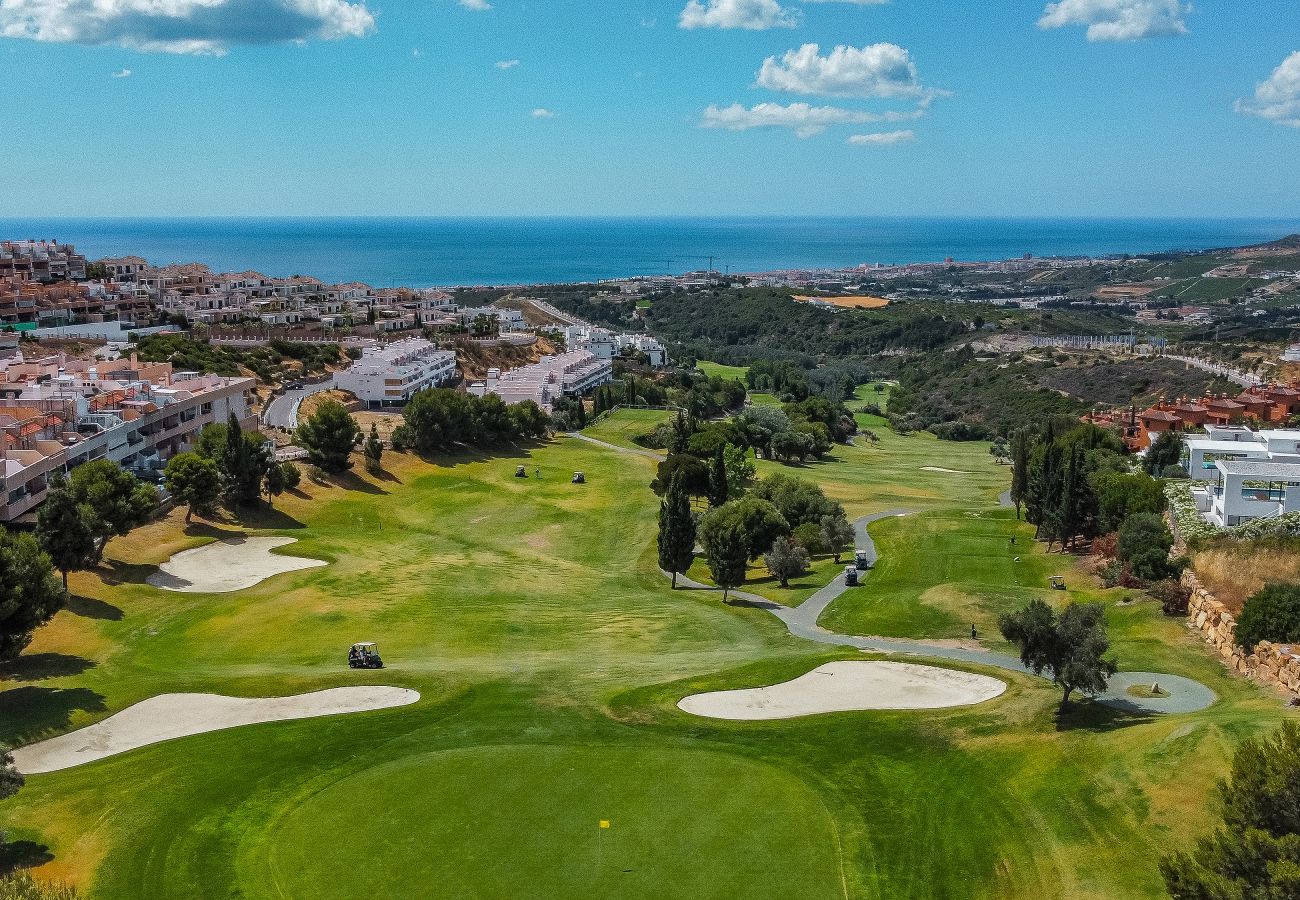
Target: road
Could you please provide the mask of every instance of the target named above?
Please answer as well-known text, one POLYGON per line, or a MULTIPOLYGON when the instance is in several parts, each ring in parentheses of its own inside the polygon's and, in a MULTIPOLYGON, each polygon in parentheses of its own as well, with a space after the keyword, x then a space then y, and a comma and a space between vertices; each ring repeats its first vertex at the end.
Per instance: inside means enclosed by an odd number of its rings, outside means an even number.
POLYGON ((1223 377, 1244 388, 1256 386, 1262 383, 1262 379, 1258 376, 1236 370, 1224 365, 1193 357, 1169 355, 1165 358, 1183 362, 1188 365, 1223 377))
POLYGON ((331 389, 333 385, 333 378, 316 385, 306 385, 302 390, 287 391, 282 395, 275 397, 267 407, 262 416, 262 423, 265 427, 295 429, 298 423, 298 409, 303 399, 314 394, 331 389))

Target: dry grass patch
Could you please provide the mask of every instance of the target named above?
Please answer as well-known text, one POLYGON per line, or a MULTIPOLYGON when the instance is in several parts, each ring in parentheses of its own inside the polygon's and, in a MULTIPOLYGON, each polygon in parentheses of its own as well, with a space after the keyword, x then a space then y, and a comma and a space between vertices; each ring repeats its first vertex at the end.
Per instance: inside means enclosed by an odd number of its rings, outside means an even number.
POLYGON ((1300 554, 1294 550, 1280 547, 1248 548, 1225 547, 1208 549, 1196 553, 1193 560, 1193 569, 1200 582, 1235 614, 1240 612, 1246 599, 1270 583, 1300 581, 1300 554))

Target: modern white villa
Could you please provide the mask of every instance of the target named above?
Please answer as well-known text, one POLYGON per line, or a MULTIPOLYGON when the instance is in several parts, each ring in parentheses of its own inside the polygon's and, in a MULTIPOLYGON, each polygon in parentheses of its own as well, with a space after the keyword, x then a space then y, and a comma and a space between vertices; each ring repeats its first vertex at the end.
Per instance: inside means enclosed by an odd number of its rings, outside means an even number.
POLYGON ((1198 510, 1209 523, 1219 527, 1229 527, 1300 511, 1300 430, 1251 430, 1247 428, 1210 426, 1205 434, 1185 437, 1184 467, 1195 484, 1192 491, 1198 510))

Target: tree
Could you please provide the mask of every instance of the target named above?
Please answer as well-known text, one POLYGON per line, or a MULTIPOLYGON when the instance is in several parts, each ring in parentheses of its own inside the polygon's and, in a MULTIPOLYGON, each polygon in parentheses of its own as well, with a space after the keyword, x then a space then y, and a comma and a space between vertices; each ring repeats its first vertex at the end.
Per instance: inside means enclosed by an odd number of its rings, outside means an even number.
POLYGON ((49 556, 41 550, 35 538, 28 534, 0 533, 0 663, 13 659, 29 644, 35 629, 44 624, 63 606, 66 594, 54 572, 49 556))
POLYGON ((791 532, 788 523, 773 504, 755 496, 751 495, 739 500, 729 502, 710 511, 705 517, 702 527, 707 530, 713 522, 713 527, 721 527, 720 523, 736 526, 745 538, 749 559, 758 560, 778 537, 785 537, 791 532))
POLYGON ((821 518, 827 515, 843 515, 843 508, 826 497, 820 486, 811 481, 791 475, 777 473, 762 480, 755 486, 752 493, 758 498, 770 501, 793 528, 806 523, 820 524, 821 518))
POLYGON ((157 491, 151 486, 142 482, 110 460, 102 459, 82 464, 74 469, 69 479, 68 488, 78 504, 91 512, 89 523, 95 538, 95 550, 89 562, 92 566, 98 564, 109 540, 114 536, 124 535, 148 520, 157 503, 157 491))
POLYGON ((68 591, 68 572, 89 567, 96 556, 96 541, 92 523, 95 517, 92 511, 78 502, 62 477, 56 476, 51 483, 52 489, 38 511, 35 534, 40 547, 51 559, 52 563, 61 573, 64 592, 68 591))
POLYGON ((808 568, 810 563, 809 552, 789 538, 779 538, 773 542, 770 550, 762 557, 770 574, 778 579, 781 588, 788 588, 790 578, 803 574, 808 568))
POLYGON ((1156 581, 1174 574, 1174 568, 1167 557, 1173 544, 1173 537, 1163 519, 1155 513, 1136 513, 1125 520, 1118 533, 1118 557, 1128 564, 1133 574, 1139 578, 1156 581))
POLYGON ((1268 737, 1247 739, 1236 749, 1229 777, 1218 785, 1224 826, 1198 841, 1192 853, 1175 853, 1162 859, 1159 866, 1168 891, 1173 900, 1272 900, 1296 897, 1300 883, 1300 726, 1285 720, 1280 729, 1268 737))
POLYGON ((685 412, 679 410, 673 421, 671 442, 669 446, 670 452, 676 454, 686 452, 694 429, 685 412))
POLYGON ((792 530, 791 539, 797 546, 805 550, 811 558, 828 551, 828 545, 825 540, 824 534, 819 524, 809 522, 803 524, 792 530))
POLYGON ((376 424, 372 423, 369 434, 365 442, 363 450, 368 468, 372 471, 380 470, 383 451, 383 444, 379 437, 376 424))
POLYGON ((812 449, 812 437, 792 430, 773 434, 770 443, 771 453, 777 458, 787 462, 798 461, 802 463, 812 449))
POLYGON ((830 514, 822 516, 820 523, 825 544, 834 557, 834 562, 839 563, 842 553, 853 547, 856 539, 856 533, 842 509, 836 514, 830 514))
POLYGON ((1179 433, 1174 431, 1167 431, 1161 433, 1147 450, 1143 460, 1143 468, 1149 475, 1160 476, 1168 466, 1179 465, 1182 455, 1184 446, 1183 441, 1179 433))
POLYGON ((686 453, 672 453, 663 461, 658 464, 656 477, 651 484, 652 490, 658 495, 663 496, 675 475, 680 473, 682 477, 682 487, 690 497, 706 496, 709 491, 709 473, 708 466, 698 458, 686 453))
POLYGON ((697 533, 696 521, 690 505, 690 498, 679 474, 672 479, 661 503, 659 515, 658 554, 660 568, 672 574, 672 585, 675 590, 678 574, 687 572, 693 562, 697 533))
POLYGON ((1265 640, 1276 643, 1289 643, 1300 641, 1300 584, 1290 583, 1277 583, 1268 585, 1249 597, 1245 602, 1237 623, 1235 635, 1237 643, 1248 649, 1265 640))
POLYGON ((311 463, 328 472, 341 473, 351 468, 350 454, 361 433, 355 420, 340 402, 327 399, 321 403, 309 418, 298 426, 295 436, 296 442, 308 451, 308 456, 311 463))
POLYGON ((1130 516, 1142 513, 1157 514, 1163 513, 1166 501, 1161 484, 1147 473, 1122 473, 1102 472, 1093 476, 1092 481, 1098 505, 1098 528, 1103 533, 1117 531, 1130 516))
POLYGON ((711 507, 718 507, 727 502, 729 493, 726 468, 723 447, 719 446, 713 456, 709 474, 709 485, 708 500, 711 507))
POLYGON ((728 444, 723 450, 724 463, 728 492, 728 499, 738 499, 744 495, 753 483, 756 473, 756 469, 753 463, 749 458, 748 451, 742 447, 728 444))
POLYGON ((1060 709, 1064 710, 1073 691, 1094 694, 1104 691, 1108 679, 1116 670, 1115 662, 1103 658, 1110 646, 1105 627, 1103 606, 1098 603, 1071 603, 1059 617, 1046 603, 1036 598, 1020 611, 999 617, 999 627, 1004 637, 1019 648, 1022 663, 1037 675, 1050 670, 1054 684, 1063 690, 1060 709))
POLYGON ((516 434, 521 437, 542 440, 548 436, 552 427, 551 417, 533 400, 525 400, 519 403, 511 405, 509 411, 512 418, 516 434))
POLYGON ((176 501, 187 505, 185 521, 189 524, 194 513, 208 518, 214 513, 221 494, 221 474, 216 463, 195 453, 182 453, 170 458, 165 469, 165 486, 176 501))
POLYGON ((749 547, 746 534, 738 521, 726 519, 715 519, 711 524, 707 516, 701 533, 704 551, 713 581, 723 589, 723 601, 727 603, 729 591, 743 584, 749 555, 749 547))
POLYGON ((263 479, 273 461, 263 438, 256 432, 243 433, 235 414, 231 412, 224 433, 224 442, 221 448, 218 463, 223 478, 223 495, 227 504, 233 508, 257 503, 261 495, 263 479))

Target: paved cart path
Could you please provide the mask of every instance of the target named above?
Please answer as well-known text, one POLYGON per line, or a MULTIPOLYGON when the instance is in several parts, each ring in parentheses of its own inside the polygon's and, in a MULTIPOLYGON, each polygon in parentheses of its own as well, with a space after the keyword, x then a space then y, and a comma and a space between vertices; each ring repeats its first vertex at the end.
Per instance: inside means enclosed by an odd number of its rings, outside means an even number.
MULTIPOLYGON (((1017 657, 980 649, 908 639, 846 635, 824 629, 816 623, 824 611, 848 589, 840 573, 833 580, 797 607, 788 607, 763 597, 743 591, 731 591, 729 595, 744 604, 770 612, 782 621, 792 635, 818 643, 854 647, 865 651, 923 656, 997 668, 1013 672, 1034 675, 1017 657)), ((1217 699, 1212 690, 1197 681, 1171 674, 1125 671, 1112 677, 1107 691, 1095 697, 1099 702, 1117 709, 1148 713, 1183 713, 1208 708, 1217 699), (1128 687, 1149 685, 1157 683, 1169 696, 1154 698, 1145 698, 1128 695, 1128 687)), ((883 519, 912 514, 912 510, 894 509, 862 517, 855 522, 857 549, 865 551, 872 566, 878 559, 878 553, 868 530, 870 525, 883 519)), ((664 459, 661 454, 618 446, 574 432, 571 436, 618 452, 664 459)), ((720 591, 715 587, 705 585, 679 574, 676 581, 679 587, 692 590, 720 591)), ((999 498, 999 506, 1011 507, 1010 492, 1006 491, 999 498)))

